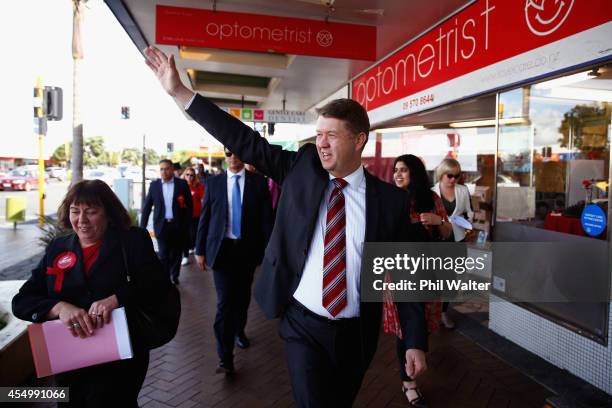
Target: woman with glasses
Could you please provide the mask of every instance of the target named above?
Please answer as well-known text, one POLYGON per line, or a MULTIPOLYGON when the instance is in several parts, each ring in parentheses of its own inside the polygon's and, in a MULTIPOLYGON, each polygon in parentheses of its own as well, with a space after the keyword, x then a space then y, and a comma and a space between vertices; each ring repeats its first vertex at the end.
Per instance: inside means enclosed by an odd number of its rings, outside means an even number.
MULTIPOLYGON (((446 211, 451 216, 450 220, 452 227, 452 232, 447 241, 456 242, 464 241, 466 236, 466 229, 458 224, 453 222, 453 216, 459 216, 467 219, 471 223, 473 219, 473 212, 471 206, 470 194, 467 187, 458 183, 461 173, 461 167, 457 160, 450 158, 446 158, 437 166, 435 174, 437 182, 432 189, 436 193, 439 195, 446 211)), ((442 322, 446 328, 454 328, 454 323, 447 314, 448 306, 448 302, 443 302, 442 322)))
POLYGON ((189 186, 191 193, 193 206, 192 221, 190 225, 189 239, 183 253, 183 257, 181 265, 187 265, 189 262, 189 252, 194 250, 197 230, 202 207, 205 190, 205 186, 200 181, 196 174, 194 167, 188 167, 184 172, 182 178, 186 180, 189 186))

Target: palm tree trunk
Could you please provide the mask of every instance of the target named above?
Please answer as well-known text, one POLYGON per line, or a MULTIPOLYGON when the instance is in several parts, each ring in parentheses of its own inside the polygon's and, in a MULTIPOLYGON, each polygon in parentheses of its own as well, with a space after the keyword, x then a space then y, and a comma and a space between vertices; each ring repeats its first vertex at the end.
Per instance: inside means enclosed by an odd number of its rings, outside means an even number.
POLYGON ((73 137, 71 161, 72 177, 72 185, 82 180, 83 176, 83 126, 80 115, 80 74, 81 62, 83 55, 81 33, 81 26, 83 17, 85 0, 73 0, 73 28, 72 43, 73 65, 73 137))

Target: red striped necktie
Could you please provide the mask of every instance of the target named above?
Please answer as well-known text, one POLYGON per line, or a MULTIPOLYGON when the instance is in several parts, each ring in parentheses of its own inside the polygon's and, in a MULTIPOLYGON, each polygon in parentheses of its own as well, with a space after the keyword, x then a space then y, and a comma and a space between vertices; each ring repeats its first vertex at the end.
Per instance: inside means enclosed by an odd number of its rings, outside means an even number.
POLYGON ((348 185, 346 181, 340 178, 330 180, 335 185, 328 202, 324 243, 323 278, 323 295, 322 304, 334 318, 347 306, 346 258, 346 240, 345 229, 346 225, 345 208, 345 200, 342 189, 348 185))

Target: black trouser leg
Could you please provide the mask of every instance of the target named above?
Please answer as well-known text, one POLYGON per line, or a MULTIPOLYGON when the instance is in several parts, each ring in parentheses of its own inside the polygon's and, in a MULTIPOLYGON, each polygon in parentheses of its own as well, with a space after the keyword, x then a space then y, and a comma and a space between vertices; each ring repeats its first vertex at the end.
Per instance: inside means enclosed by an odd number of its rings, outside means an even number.
POLYGON ((234 337, 236 332, 235 318, 236 300, 237 290, 232 271, 214 269, 213 274, 217 297, 217 310, 214 325, 214 329, 217 346, 217 352, 220 360, 228 363, 233 362, 234 337))
POLYGON ((298 407, 350 407, 358 392, 366 369, 361 362, 361 341, 359 321, 349 326, 335 326, 325 322, 319 321, 294 306, 290 306, 280 322, 279 333, 286 343, 287 362, 295 400, 298 407))
POLYGON ((254 273, 254 267, 247 266, 238 272, 237 281, 238 290, 237 303, 235 319, 236 324, 235 328, 236 330, 235 335, 244 334, 248 318, 248 311, 251 299, 251 290, 254 273))
POLYGON ((163 269, 166 273, 169 278, 170 278, 169 255, 169 249, 168 244, 164 238, 165 237, 157 237, 158 251, 158 256, 162 265, 163 269))

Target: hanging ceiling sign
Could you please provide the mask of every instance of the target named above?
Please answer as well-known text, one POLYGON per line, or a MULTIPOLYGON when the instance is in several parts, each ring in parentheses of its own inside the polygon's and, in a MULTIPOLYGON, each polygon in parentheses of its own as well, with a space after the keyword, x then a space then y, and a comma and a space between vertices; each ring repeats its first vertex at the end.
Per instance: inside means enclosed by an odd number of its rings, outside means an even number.
POLYGON ((265 15, 204 10, 156 5, 156 43, 162 44, 263 52, 281 53, 364 60, 376 60, 376 26, 370 26, 294 18, 265 15))
POLYGON ((534 0, 478 0, 376 65, 351 82, 351 97, 361 103, 368 111, 372 124, 378 123, 475 95, 495 90, 509 85, 612 56, 612 24, 610 12, 610 0, 570 0, 556 1, 534 0))
POLYGON ((220 108, 233 116, 245 122, 263 122, 286 123, 307 124, 312 122, 317 118, 307 112, 301 111, 268 110, 245 108, 220 108))

